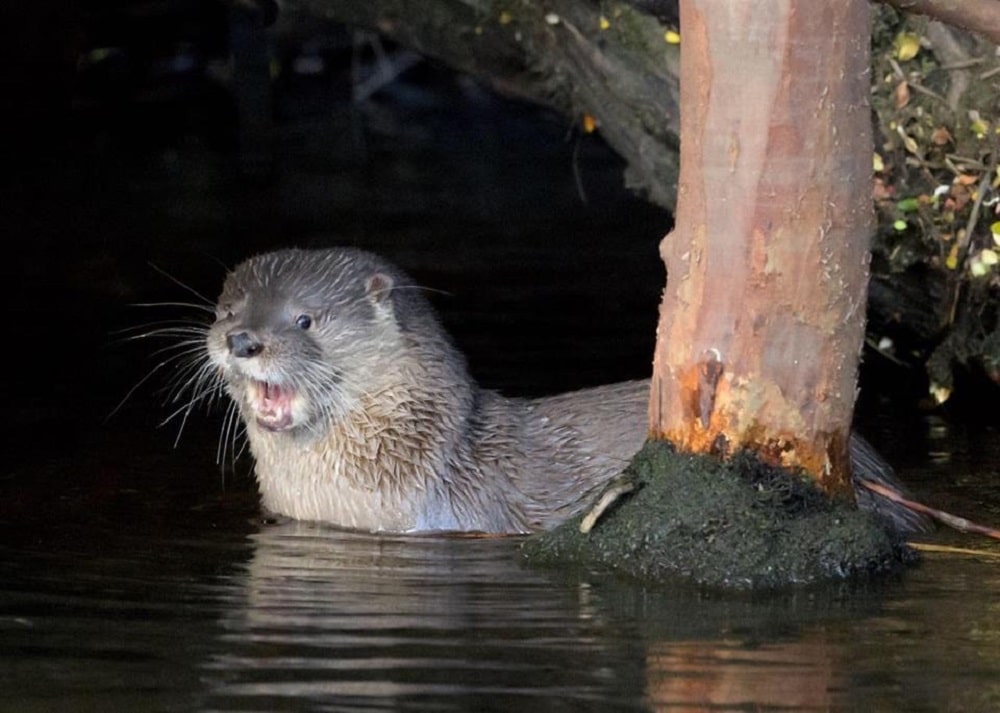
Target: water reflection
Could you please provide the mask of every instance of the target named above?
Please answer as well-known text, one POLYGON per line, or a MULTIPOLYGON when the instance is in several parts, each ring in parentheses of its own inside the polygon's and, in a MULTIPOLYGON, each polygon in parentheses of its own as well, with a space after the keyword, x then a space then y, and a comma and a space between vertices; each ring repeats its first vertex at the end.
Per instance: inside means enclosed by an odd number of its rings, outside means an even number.
POLYGON ((402 709, 465 710, 693 709, 783 705, 798 709, 826 710, 845 677, 840 667, 848 657, 841 645, 828 641, 825 625, 855 621, 879 612, 882 585, 863 591, 845 588, 762 596, 724 597, 681 586, 653 590, 583 572, 537 571, 523 567, 515 538, 387 537, 348 533, 300 522, 265 527, 252 536, 253 554, 237 581, 242 589, 238 602, 222 616, 218 651, 203 664, 212 681, 212 708, 285 710, 309 703, 324 710, 398 710, 402 709))
POLYGON ((216 697, 231 707, 250 697, 271 710, 297 707, 305 699, 328 710, 420 708, 424 704, 435 710, 494 709, 497 695, 530 709, 558 709, 562 698, 570 708, 586 701, 612 703, 631 697, 639 684, 639 669, 608 658, 618 637, 608 637, 607 624, 587 602, 587 587, 559 587, 551 577, 520 567, 516 538, 384 537, 348 533, 300 523, 266 527, 252 537, 255 550, 245 575, 243 605, 223 617, 225 651, 206 664, 216 677, 216 697))
POLYGON ((1000 709, 1000 571, 990 558, 934 554, 896 581, 756 595, 722 595, 680 585, 649 587, 588 572, 540 571, 524 567, 516 538, 383 537, 349 533, 304 523, 252 524, 255 507, 182 511, 169 525, 60 523, 43 544, 0 547, 0 684, 7 695, 4 710, 399 710, 566 710, 831 710, 984 711, 1000 709))
POLYGON ((830 644, 820 632, 813 632, 804 640, 750 647, 744 642, 685 642, 652 644, 647 659, 647 696, 652 709, 658 711, 740 709, 830 710, 834 702, 834 691, 842 685, 843 676, 839 664, 845 654, 841 648, 830 644))

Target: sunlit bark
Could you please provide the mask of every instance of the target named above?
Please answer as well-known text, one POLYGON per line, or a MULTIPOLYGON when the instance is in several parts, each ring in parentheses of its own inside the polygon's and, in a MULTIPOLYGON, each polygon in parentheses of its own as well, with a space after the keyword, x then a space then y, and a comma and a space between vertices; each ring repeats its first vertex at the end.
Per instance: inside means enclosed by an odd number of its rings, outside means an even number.
POLYGON ((720 3, 709 0, 681 1, 682 48, 681 67, 681 168, 676 228, 660 245, 669 276, 659 323, 650 411, 652 433, 695 452, 755 449, 771 461, 804 468, 832 492, 849 492, 847 444, 855 396, 858 360, 863 338, 872 215, 871 208, 872 143, 869 107, 869 11, 868 2, 818 3, 795 0, 720 3))

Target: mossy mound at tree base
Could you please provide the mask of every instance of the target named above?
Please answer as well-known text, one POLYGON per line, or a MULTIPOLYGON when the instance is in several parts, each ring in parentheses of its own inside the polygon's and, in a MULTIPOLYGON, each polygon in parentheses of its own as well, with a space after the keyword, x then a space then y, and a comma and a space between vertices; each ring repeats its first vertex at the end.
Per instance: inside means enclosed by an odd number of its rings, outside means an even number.
POLYGON ((724 462, 713 457, 678 453, 668 443, 648 441, 623 474, 637 486, 605 512, 587 535, 578 531, 582 517, 574 518, 554 530, 528 539, 522 548, 530 563, 546 566, 581 566, 608 569, 645 580, 659 581, 682 578, 714 588, 769 589, 834 580, 865 578, 891 573, 916 560, 916 553, 872 516, 849 503, 830 499, 806 478, 766 465, 747 452, 724 462))

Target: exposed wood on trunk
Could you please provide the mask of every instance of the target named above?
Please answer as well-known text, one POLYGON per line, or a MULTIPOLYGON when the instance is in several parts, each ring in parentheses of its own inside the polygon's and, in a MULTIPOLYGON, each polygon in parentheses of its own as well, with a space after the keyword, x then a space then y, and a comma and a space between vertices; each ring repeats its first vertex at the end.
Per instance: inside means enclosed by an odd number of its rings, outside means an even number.
POLYGON ((802 467, 831 492, 849 493, 847 441, 853 410, 859 352, 862 344, 872 218, 870 186, 872 150, 869 105, 868 4, 862 1, 818 5, 800 0, 735 3, 687 0, 680 4, 684 38, 682 49, 682 159, 676 229, 660 244, 669 277, 661 309, 650 412, 652 433, 695 452, 751 447, 773 462, 802 467))

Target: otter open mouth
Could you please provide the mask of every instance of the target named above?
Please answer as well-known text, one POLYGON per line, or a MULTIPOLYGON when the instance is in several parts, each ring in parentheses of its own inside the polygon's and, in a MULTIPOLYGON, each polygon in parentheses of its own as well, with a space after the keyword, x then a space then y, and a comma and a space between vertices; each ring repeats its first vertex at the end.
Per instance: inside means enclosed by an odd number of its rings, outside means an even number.
POLYGON ((257 423, 263 428, 272 431, 282 431, 291 427, 293 420, 293 399, 295 395, 295 390, 287 386, 267 382, 253 381, 249 385, 250 393, 250 403, 254 411, 257 423))

